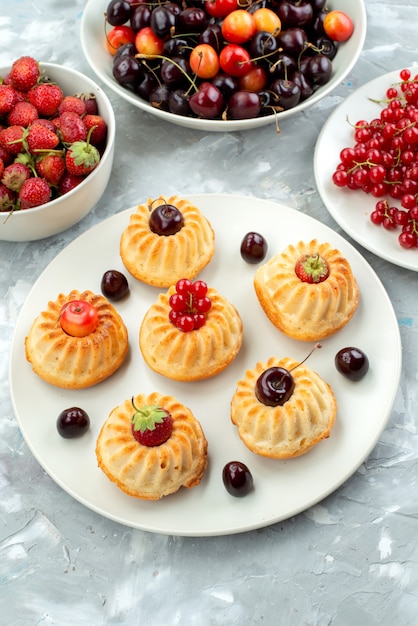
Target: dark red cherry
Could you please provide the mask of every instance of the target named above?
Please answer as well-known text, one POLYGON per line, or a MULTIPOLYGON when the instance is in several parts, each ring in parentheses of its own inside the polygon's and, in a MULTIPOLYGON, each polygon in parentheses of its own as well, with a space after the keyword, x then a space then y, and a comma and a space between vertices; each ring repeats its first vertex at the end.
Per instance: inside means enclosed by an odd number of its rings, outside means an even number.
POLYGON ((179 231, 184 225, 184 219, 182 213, 174 205, 166 204, 155 207, 151 212, 149 220, 149 224, 151 231, 158 235, 167 236, 173 235, 179 231))
POLYGON ((221 114, 224 104, 224 100, 221 91, 216 86, 209 82, 203 82, 199 87, 197 92, 191 95, 189 101, 190 107, 195 114, 196 115, 208 119, 213 119, 217 117, 221 114))
POLYGON ((352 381, 359 381, 365 376, 369 368, 369 361, 367 355, 361 350, 355 347, 347 347, 340 350, 335 357, 335 365, 338 371, 352 381))
POLYGON ((110 300, 117 301, 124 297, 129 291, 129 285, 126 276, 117 270, 108 270, 103 275, 101 282, 101 290, 104 296, 110 300))
POLYGON ((224 485, 229 494, 236 497, 242 497, 248 494, 253 489, 253 480, 251 472, 245 464, 238 461, 231 461, 224 466, 222 476, 224 485))
POLYGON ((56 426, 59 434, 64 438, 75 438, 80 437, 86 433, 90 426, 90 419, 87 413, 82 409, 78 407, 72 407, 62 411, 57 418, 56 426))
POLYGON ((245 235, 241 243, 240 252, 243 259, 250 264, 255 264, 261 262, 265 258, 268 248, 266 240, 261 234, 251 231, 245 235))
POLYGON ((255 394, 258 400, 264 405, 274 407, 281 406, 291 398, 294 388, 294 379, 289 371, 280 367, 271 367, 263 372, 256 381, 255 394))

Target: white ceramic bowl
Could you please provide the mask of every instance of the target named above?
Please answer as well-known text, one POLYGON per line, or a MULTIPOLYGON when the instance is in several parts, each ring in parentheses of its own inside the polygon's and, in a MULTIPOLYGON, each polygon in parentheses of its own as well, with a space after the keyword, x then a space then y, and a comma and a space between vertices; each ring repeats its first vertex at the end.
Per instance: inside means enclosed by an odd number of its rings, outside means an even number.
MULTIPOLYGON (((40 62, 41 67, 63 90, 66 95, 73 95, 80 92, 92 93, 96 96, 99 112, 107 122, 108 128, 108 135, 106 148, 97 167, 77 187, 66 194, 44 205, 30 209, 14 212, 10 215, 6 212, 0 212, 0 240, 20 242, 37 240, 55 235, 71 227, 88 214, 97 203, 103 194, 108 183, 113 162, 115 142, 115 117, 110 101, 104 92, 92 79, 73 69, 54 64, 40 62)), ((9 68, 0 68, 0 75, 5 76, 9 68)))
POLYGON ((106 48, 103 25, 103 17, 108 4, 108 0, 89 0, 84 11, 81 24, 81 42, 84 54, 91 67, 96 74, 105 84, 122 98, 140 109, 168 122, 174 123, 181 126, 203 131, 216 131, 227 132, 251 129, 267 125, 296 114, 312 106, 335 89, 349 73, 357 61, 363 48, 366 34, 367 18, 363 0, 329 0, 326 5, 331 9, 339 9, 351 16, 355 26, 354 33, 348 41, 341 44, 337 54, 333 61, 333 75, 328 83, 314 92, 312 96, 295 107, 279 114, 244 120, 209 120, 193 118, 179 115, 157 109, 131 92, 117 84, 112 74, 112 58, 106 48))

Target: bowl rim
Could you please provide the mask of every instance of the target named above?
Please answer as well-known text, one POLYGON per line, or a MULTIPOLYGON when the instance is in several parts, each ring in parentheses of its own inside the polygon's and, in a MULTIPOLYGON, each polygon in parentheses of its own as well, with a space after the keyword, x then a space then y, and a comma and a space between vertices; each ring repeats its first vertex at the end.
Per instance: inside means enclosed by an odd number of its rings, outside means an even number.
MULTIPOLYGON (((24 219, 28 214, 32 215, 54 206, 65 200, 70 200, 75 193, 85 186, 95 178, 98 172, 105 166, 105 162, 109 154, 113 151, 116 131, 116 123, 114 111, 110 101, 104 90, 90 77, 74 68, 59 64, 39 61, 40 69, 52 71, 65 71, 77 78, 78 77, 91 83, 92 89, 94 88, 95 94, 99 93, 101 97, 106 104, 109 114, 108 127, 108 135, 105 149, 97 166, 81 183, 67 193, 39 206, 21 210, 2 211, 0 215, 6 220, 13 216, 13 220, 20 219, 24 219)), ((0 67, 0 76, 6 74, 10 66, 0 67)))
MULTIPOLYGON (((82 50, 87 61, 94 72, 114 93, 140 110, 166 122, 203 132, 212 131, 227 132, 243 130, 250 130, 270 124, 274 122, 279 123, 286 118, 301 112, 312 106, 331 93, 333 89, 345 79, 359 59, 364 46, 367 30, 367 14, 364 0, 356 0, 356 9, 360 14, 359 24, 355 25, 354 36, 358 41, 354 54, 349 58, 349 62, 338 78, 338 84, 327 87, 328 83, 320 88, 311 96, 293 108, 281 112, 259 117, 240 120, 214 120, 183 116, 156 108, 132 92, 117 84, 111 75, 98 66, 94 59, 94 48, 91 37, 87 38, 88 28, 92 21, 93 10, 100 7, 100 2, 105 4, 107 0, 87 0, 81 19, 80 37, 82 50)), ((330 5, 330 9, 340 9, 330 5)), ((331 5, 339 0, 332 0, 331 5)))

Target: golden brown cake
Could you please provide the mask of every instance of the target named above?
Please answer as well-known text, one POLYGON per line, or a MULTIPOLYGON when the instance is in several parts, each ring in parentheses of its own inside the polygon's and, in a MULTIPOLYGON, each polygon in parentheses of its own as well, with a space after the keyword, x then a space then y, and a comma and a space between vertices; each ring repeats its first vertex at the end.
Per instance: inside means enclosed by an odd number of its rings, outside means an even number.
POLYGON ((337 250, 328 243, 320 243, 315 239, 307 243, 303 242, 289 246, 257 269, 254 279, 255 292, 263 309, 274 326, 291 338, 306 341, 316 341, 331 336, 347 324, 356 311, 359 300, 359 289, 348 260, 337 250), (296 264, 306 258, 323 260, 328 270, 329 274, 318 283, 300 279, 295 270, 296 264))
POLYGON ((145 361, 151 369, 168 378, 180 381, 194 381, 212 377, 224 370, 235 358, 241 348, 243 328, 239 313, 233 305, 213 288, 209 288, 207 294, 212 303, 204 325, 199 329, 186 332, 179 330, 169 319, 170 306, 169 300, 175 289, 172 285, 167 292, 159 294, 157 301, 150 307, 144 317, 140 328, 139 341, 140 348, 145 361))
POLYGON ((50 384, 67 389, 79 389, 89 387, 109 377, 121 366, 128 349, 128 334, 123 320, 107 299, 88 290, 83 292, 73 290, 67 295, 60 294, 55 301, 48 302, 47 308, 35 319, 25 340, 26 359, 32 364, 34 372, 50 384), (90 303, 97 309, 98 317, 97 329, 83 338, 67 335, 61 327, 59 320, 63 306, 73 300, 84 300, 90 303))
POLYGON ((212 259, 214 252, 214 232, 209 222, 199 209, 186 199, 175 196, 167 197, 161 196, 155 200, 149 199, 147 203, 138 206, 136 212, 131 215, 128 225, 122 234, 120 242, 120 254, 123 262, 129 272, 137 279, 153 286, 166 288, 184 276, 193 279, 212 259), (183 217, 184 223, 180 230, 174 234, 166 236, 155 233, 151 230, 149 222, 151 213, 154 209, 163 204, 172 205, 179 210, 183 217))
POLYGON ((173 428, 170 436, 164 443, 150 447, 138 442, 132 433, 132 418, 134 411, 131 399, 126 400, 112 410, 102 427, 97 440, 96 453, 99 467, 122 491, 132 496, 148 500, 156 500, 180 490, 181 486, 191 488, 199 484, 207 464, 207 442, 201 426, 190 410, 173 397, 154 392, 149 395, 139 394, 134 399, 135 406, 156 405, 162 407, 171 414, 173 428))
POLYGON ((239 381, 231 403, 231 420, 237 426, 240 438, 251 451, 262 456, 278 459, 285 459, 300 456, 308 451, 323 439, 328 437, 335 421, 337 405, 332 389, 320 376, 308 367, 289 358, 278 359, 272 356, 266 363, 258 362, 254 369, 247 371, 243 379, 239 381), (263 372, 272 367, 284 368, 288 371, 295 367, 291 373, 294 383, 293 393, 282 406, 267 406, 258 400, 255 392, 257 380, 263 372))

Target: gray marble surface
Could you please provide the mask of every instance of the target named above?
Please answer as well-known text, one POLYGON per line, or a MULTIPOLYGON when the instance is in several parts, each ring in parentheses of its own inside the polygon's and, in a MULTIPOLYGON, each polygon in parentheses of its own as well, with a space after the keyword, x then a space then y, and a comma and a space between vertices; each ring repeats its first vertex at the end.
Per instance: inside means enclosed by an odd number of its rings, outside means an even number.
MULTIPOLYGON (((417 61, 416 31, 418 8, 416 0, 366 0, 368 31, 363 54, 349 77, 333 94, 307 112, 282 122, 280 137, 270 128, 232 134, 205 134, 161 123, 109 93, 118 120, 115 163, 107 192, 89 216, 67 232, 40 242, 16 244, 0 241, 0 568, 0 625, 87 626, 110 624, 169 626, 253 625, 280 626, 371 626, 384 625, 415 626, 418 622, 418 494, 417 323, 416 273, 393 266, 357 246, 380 277, 391 298, 400 326, 403 348, 403 368, 401 382, 387 427, 367 460, 343 486, 320 503, 293 518, 256 531, 224 537, 194 538, 156 535, 115 524, 84 507, 53 482, 31 454, 20 433, 13 413, 8 382, 9 351, 18 314, 34 281, 61 250, 77 236, 105 218, 153 194, 177 192, 182 194, 208 192, 238 193, 276 200, 315 217, 340 232, 316 192, 312 161, 316 138, 329 113, 355 88, 373 78, 417 61)), ((82 53, 78 36, 84 0, 2 0, 0 11, 0 67, 25 53, 42 60, 70 65, 95 78, 82 53)))

